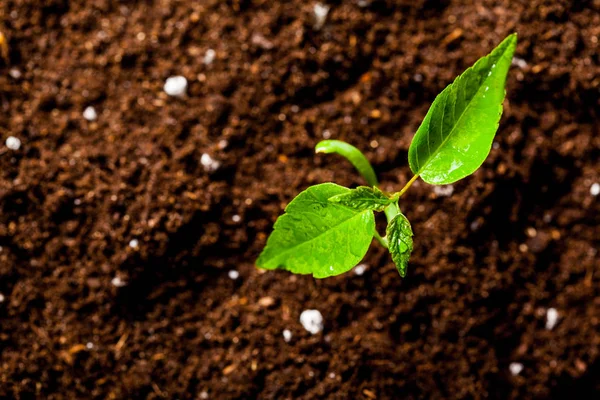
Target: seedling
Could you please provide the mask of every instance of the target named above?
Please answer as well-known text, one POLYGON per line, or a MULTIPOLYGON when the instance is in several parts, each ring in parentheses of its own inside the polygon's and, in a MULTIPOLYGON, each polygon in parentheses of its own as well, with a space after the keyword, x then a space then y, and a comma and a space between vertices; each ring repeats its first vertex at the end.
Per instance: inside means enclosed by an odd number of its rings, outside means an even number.
POLYGON ((316 153, 338 153, 352 163, 369 185, 351 189, 332 183, 325 183, 309 187, 290 202, 275 224, 274 229, 256 263, 258 267, 271 270, 281 268, 298 274, 311 274, 318 279, 342 274, 358 264, 365 255, 374 237, 388 250, 402 278, 406 275, 409 258, 413 248, 413 233, 409 221, 400 211, 398 201, 419 177, 431 185, 446 185, 462 179, 477 170, 489 154, 502 112, 506 78, 517 43, 517 34, 511 34, 488 55, 480 59, 457 78, 436 97, 411 143, 408 154, 410 168, 414 175, 399 192, 389 193, 381 192, 375 172, 366 157, 355 146, 336 140, 326 140, 317 144, 316 153), (384 212, 388 222, 385 237, 376 232, 374 212, 384 212))

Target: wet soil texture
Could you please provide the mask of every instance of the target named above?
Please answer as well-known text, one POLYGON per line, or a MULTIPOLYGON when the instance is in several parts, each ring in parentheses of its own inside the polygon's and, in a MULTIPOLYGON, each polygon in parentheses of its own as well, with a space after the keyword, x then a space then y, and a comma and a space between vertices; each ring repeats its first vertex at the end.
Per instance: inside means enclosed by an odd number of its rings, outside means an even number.
POLYGON ((207 0, 199 1, 1 0, 0 13, 0 181, 0 397, 22 399, 128 398, 171 399, 527 399, 598 398, 600 393, 600 344, 599 197, 592 195, 600 178, 600 1, 482 0, 331 1, 323 27, 315 26, 313 1, 207 0), (387 190, 398 190, 411 176, 406 157, 411 138, 433 99, 454 77, 515 30, 520 35, 517 53, 508 80, 504 115, 491 154, 477 173, 441 191, 417 181, 400 204, 414 226, 415 247, 407 277, 401 280, 389 256, 375 245, 365 258, 366 271, 323 280, 281 272, 260 272, 253 265, 277 216, 296 194, 310 185, 330 181, 350 186, 363 183, 348 163, 336 157, 312 154, 314 145, 324 138, 343 139, 366 151, 387 190), (324 330, 312 336, 298 321, 305 309, 318 309, 324 317, 324 330), (187 95, 170 98, 163 89, 166 78, 179 75, 188 79, 187 95), (550 309, 557 311, 556 324, 547 323, 550 309))

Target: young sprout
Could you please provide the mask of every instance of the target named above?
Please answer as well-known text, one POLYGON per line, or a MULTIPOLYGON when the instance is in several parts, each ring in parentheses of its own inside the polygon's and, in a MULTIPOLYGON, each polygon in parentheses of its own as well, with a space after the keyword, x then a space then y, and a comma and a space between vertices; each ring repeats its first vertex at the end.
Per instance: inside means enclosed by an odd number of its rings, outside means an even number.
MULTIPOLYGON (((517 34, 511 34, 488 55, 480 59, 457 78, 436 97, 413 139, 408 152, 409 167, 414 174, 401 190, 391 193, 381 192, 376 174, 366 157, 355 146, 336 140, 326 140, 317 144, 316 153, 336 153, 346 158, 358 171, 369 185, 351 189, 331 183, 325 183, 309 187, 290 202, 282 215, 275 222, 274 229, 256 263, 258 267, 266 269, 282 269, 301 274, 311 274, 318 279, 338 275, 350 270, 362 260, 374 238, 388 250, 402 278, 406 275, 409 258, 413 248, 413 233, 410 223, 399 207, 399 200, 419 177, 431 185, 448 185, 470 175, 482 165, 490 151, 502 112, 506 79, 517 43, 517 34), (375 212, 384 212, 388 222, 385 236, 380 235, 375 228, 375 212)), ((439 192, 445 194, 452 190, 451 186, 439 192)))

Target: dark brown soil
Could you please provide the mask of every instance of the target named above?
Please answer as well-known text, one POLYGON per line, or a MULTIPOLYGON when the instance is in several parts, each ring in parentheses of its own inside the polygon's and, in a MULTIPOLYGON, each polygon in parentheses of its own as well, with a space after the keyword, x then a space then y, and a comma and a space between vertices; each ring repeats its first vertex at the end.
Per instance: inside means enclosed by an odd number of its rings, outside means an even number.
POLYGON ((600 394, 600 343, 599 198, 589 194, 592 183, 600 181, 600 1, 417 0, 383 1, 332 1, 326 24, 320 31, 313 30, 312 2, 243 0, 163 1, 1 0, 0 29, 8 41, 7 55, 0 60, 0 294, 0 397, 58 399, 92 398, 265 399, 367 398, 495 399, 598 398, 600 394), (282 272, 259 272, 253 264, 275 220, 289 200, 307 186, 329 180, 351 186, 363 183, 350 166, 334 156, 314 156, 312 148, 324 136, 346 140, 367 151, 388 190, 400 188, 410 176, 406 153, 412 137, 434 96, 458 74, 512 31, 519 32, 518 57, 525 61, 510 71, 507 100, 494 151, 475 175, 456 184, 451 197, 438 197, 431 186, 417 182, 401 204, 414 227, 416 244, 408 276, 401 280, 389 256, 374 246, 365 259, 369 269, 360 277, 353 272, 323 281, 282 272), (312 336, 298 322, 301 311, 318 308, 325 318, 325 332, 312 336), (187 98, 169 98, 161 87, 170 75, 185 75, 190 84, 187 98), (205 152, 222 164, 216 172, 207 174, 199 160, 205 152), (545 329, 547 308, 557 308, 560 318, 554 330, 545 329), (81 113, 90 104, 99 112, 97 122, 86 122, 81 113), (22 140, 17 152, 3 145, 9 135, 22 140), (211 48, 217 52, 213 64, 203 64, 204 53, 211 48), (524 364, 521 374, 512 375, 508 367, 513 362, 524 364), (294 335, 288 344, 281 334, 286 328, 294 335), (127 284, 121 288, 111 284, 115 276, 127 284), (241 272, 238 280, 228 278, 230 269, 241 272))

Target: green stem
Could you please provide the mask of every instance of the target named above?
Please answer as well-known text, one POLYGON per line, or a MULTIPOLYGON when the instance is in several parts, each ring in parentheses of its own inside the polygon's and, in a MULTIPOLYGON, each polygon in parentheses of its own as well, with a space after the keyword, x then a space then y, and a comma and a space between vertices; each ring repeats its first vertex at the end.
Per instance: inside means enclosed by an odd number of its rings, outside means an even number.
POLYGON ((376 231, 375 230, 374 236, 384 248, 389 249, 387 237, 381 237, 379 233, 376 231))
POLYGON ((354 166, 367 182, 371 186, 378 186, 379 184, 375 173, 369 161, 359 149, 345 142, 337 140, 325 140, 317 143, 315 150, 318 153, 324 153, 328 154, 332 153, 336 153, 346 158, 354 166))

